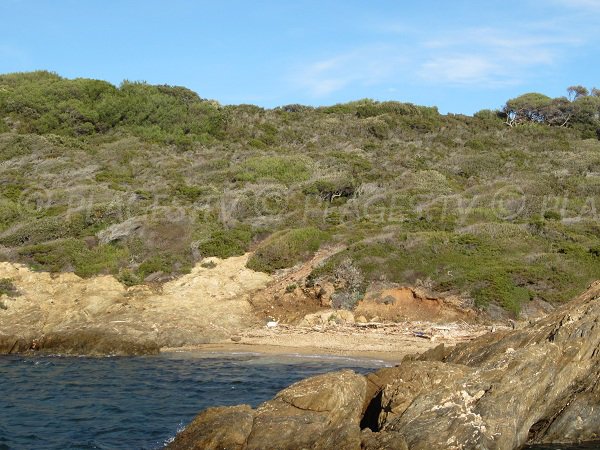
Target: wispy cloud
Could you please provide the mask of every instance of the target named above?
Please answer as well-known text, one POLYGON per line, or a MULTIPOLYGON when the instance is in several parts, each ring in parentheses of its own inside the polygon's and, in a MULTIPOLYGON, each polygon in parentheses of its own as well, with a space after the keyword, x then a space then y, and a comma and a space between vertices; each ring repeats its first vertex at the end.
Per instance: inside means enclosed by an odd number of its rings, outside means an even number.
POLYGON ((323 97, 340 90, 352 84, 369 85, 380 83, 394 76, 407 60, 394 48, 386 46, 374 46, 361 48, 331 57, 318 60, 295 68, 289 78, 296 87, 307 90, 313 97, 323 97))
POLYGON ((460 84, 488 82, 492 82, 495 74, 502 68, 492 61, 484 57, 475 55, 455 55, 453 56, 446 56, 434 57, 422 64, 421 69, 418 73, 419 76, 429 81, 460 84))
POLYGON ((578 43, 578 39, 568 36, 564 36, 556 32, 551 37, 534 31, 528 33, 513 33, 508 38, 499 30, 491 28, 462 30, 459 34, 453 33, 423 42, 423 52, 426 56, 417 75, 424 79, 439 83, 462 84, 474 83, 491 86, 518 84, 533 67, 547 67, 557 62, 561 56, 564 48, 578 43))
MULTIPOLYGON (((493 24, 489 26, 465 28, 451 27, 435 30, 423 30, 403 25, 402 21, 396 25, 388 20, 382 22, 381 29, 374 35, 380 45, 368 46, 308 62, 290 78, 294 89, 310 93, 312 97, 324 98, 345 88, 369 85, 382 85, 385 90, 388 82, 417 85, 456 86, 472 85, 481 88, 497 88, 522 84, 529 82, 541 73, 557 68, 568 59, 569 54, 573 49, 594 43, 599 32, 587 26, 589 21, 576 20, 577 12, 572 15, 565 13, 560 19, 550 16, 538 20, 493 24), (581 23, 578 28, 574 23, 581 23)), ((600 8, 600 0, 551 0, 574 7, 600 8)))

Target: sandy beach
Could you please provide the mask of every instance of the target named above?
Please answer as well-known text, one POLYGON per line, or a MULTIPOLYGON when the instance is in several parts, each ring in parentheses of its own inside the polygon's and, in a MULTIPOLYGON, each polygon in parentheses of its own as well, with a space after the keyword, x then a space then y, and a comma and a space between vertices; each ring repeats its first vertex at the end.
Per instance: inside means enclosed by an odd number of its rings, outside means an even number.
POLYGON ((405 355, 421 353, 442 344, 452 346, 490 332, 489 326, 460 323, 437 324, 425 322, 407 322, 407 323, 335 325, 309 328, 285 325, 280 325, 274 328, 258 328, 245 331, 234 337, 237 341, 227 340, 215 343, 178 347, 162 347, 161 352, 183 351, 206 352, 241 352, 271 354, 332 355, 338 356, 377 359, 393 362, 400 361, 405 355))

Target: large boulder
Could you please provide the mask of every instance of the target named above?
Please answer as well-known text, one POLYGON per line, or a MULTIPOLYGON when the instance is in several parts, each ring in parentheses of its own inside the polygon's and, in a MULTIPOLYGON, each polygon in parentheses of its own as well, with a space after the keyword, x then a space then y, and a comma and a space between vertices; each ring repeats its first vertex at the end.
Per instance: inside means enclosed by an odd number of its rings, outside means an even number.
MULTIPOLYGON (((400 433, 405 439, 410 449, 461 448, 512 449, 530 443, 573 442, 600 438, 600 401, 597 384, 600 377, 600 284, 594 284, 587 292, 561 309, 524 329, 488 335, 457 347, 445 357, 437 372, 446 377, 442 383, 422 390, 416 395, 410 382, 402 389, 407 377, 403 374, 398 375, 404 382, 395 381, 396 388, 390 387, 383 389, 393 407, 383 407, 379 417, 380 432, 400 433), (405 405, 409 402, 408 407, 394 410, 393 405, 405 405)), ((404 362, 411 367, 411 371, 420 368, 424 377, 432 373, 431 362, 404 362)))
POLYGON ((147 219, 143 217, 133 217, 120 223, 114 224, 103 230, 97 233, 97 238, 101 244, 106 244, 127 239, 141 232, 145 223, 146 223, 147 219))
POLYGON ((272 400, 265 402, 254 411, 246 409, 242 410, 243 406, 208 410, 198 416, 187 429, 182 432, 168 448, 177 450, 201 448, 213 449, 238 448, 257 450, 272 449, 284 450, 309 449, 360 449, 361 441, 359 424, 365 395, 366 381, 364 377, 348 370, 313 377, 299 382, 283 390, 272 400), (239 420, 242 425, 237 426, 239 420))
POLYGON ((249 405, 240 405, 238 406, 209 408, 198 415, 176 438, 168 447, 169 449, 184 450, 242 450, 251 431, 255 413, 249 405))

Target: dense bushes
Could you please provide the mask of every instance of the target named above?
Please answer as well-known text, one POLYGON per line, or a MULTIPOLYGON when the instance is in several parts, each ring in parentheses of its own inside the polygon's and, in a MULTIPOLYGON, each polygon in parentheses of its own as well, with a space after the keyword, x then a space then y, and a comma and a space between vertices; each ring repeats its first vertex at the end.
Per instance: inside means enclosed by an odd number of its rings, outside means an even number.
POLYGON ((226 258, 234 256, 238 256, 244 254, 250 243, 252 238, 252 232, 250 227, 244 226, 233 228, 217 229, 212 232, 204 239, 198 242, 196 247, 201 257, 216 256, 222 258, 226 258))
POLYGON ((563 127, 568 126, 578 130, 584 138, 592 138, 596 137, 600 128, 600 91, 593 89, 591 96, 587 89, 581 86, 572 86, 567 89, 571 98, 564 97, 552 98, 539 93, 527 93, 513 99, 508 100, 501 113, 507 124, 511 126, 532 123, 563 127))
POLYGON ((89 249, 83 241, 71 238, 48 243, 26 246, 19 251, 20 256, 35 269, 54 272, 71 271, 80 276, 85 277, 100 273, 116 273, 128 254, 127 249, 110 245, 104 245, 89 249))
POLYGON ((126 81, 118 88, 104 81, 84 79, 67 80, 49 72, 34 72, 25 74, 0 75, 0 115, 8 122, 15 124, 19 132, 44 134, 53 133, 74 136, 92 135, 122 129, 147 139, 163 143, 187 145, 196 140, 205 140, 207 136, 217 137, 223 134, 226 124, 226 116, 214 102, 203 101, 196 93, 182 87, 158 86, 126 81))
POLYGON ((253 157, 243 162, 236 171, 235 180, 254 182, 260 180, 273 180, 288 184, 291 183, 305 181, 309 176, 309 171, 307 165, 302 159, 295 157, 290 157, 286 158, 280 157, 253 157))

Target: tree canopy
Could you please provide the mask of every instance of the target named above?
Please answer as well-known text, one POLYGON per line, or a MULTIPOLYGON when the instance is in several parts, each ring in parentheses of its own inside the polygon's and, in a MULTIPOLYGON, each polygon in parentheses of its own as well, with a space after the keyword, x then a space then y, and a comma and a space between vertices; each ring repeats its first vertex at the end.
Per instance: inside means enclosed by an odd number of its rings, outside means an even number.
POLYGON ((552 98, 540 93, 528 93, 509 100, 501 110, 501 115, 509 126, 513 126, 532 123, 563 127, 571 127, 580 131, 584 137, 591 137, 600 135, 600 91, 594 87, 591 92, 586 88, 578 85, 567 88, 568 97, 562 97, 552 98))

